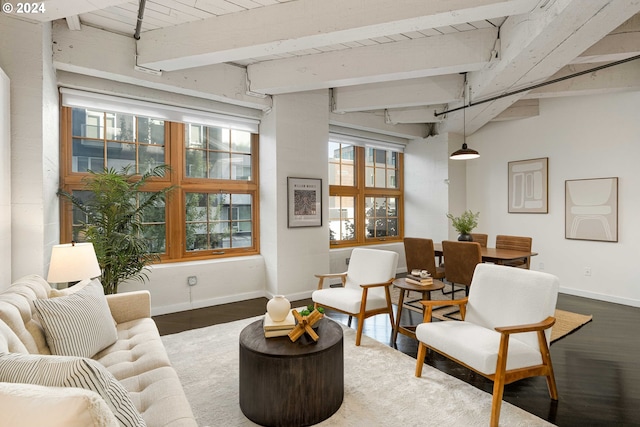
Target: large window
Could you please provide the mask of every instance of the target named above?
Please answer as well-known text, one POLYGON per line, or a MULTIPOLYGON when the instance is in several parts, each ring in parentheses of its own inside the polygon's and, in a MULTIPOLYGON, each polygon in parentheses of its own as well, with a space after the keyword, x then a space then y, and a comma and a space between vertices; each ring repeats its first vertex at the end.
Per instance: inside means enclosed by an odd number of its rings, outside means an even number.
MULTIPOLYGON (((248 131, 235 129, 231 126, 213 126, 196 123, 180 123, 132 114, 109 112, 86 108, 63 107, 61 115, 62 138, 61 143, 61 187, 81 198, 91 197, 88 192, 82 191, 84 178, 90 171, 99 172, 107 168, 119 170, 126 166, 137 173, 142 173, 155 166, 166 164, 171 168, 167 177, 153 180, 145 190, 149 192, 170 186, 176 187, 163 205, 149 209, 144 214, 144 226, 141 232, 147 240, 152 251, 159 254, 164 261, 210 258, 254 254, 259 252, 257 215, 258 197, 257 167, 258 161, 258 135, 248 131)), ((84 218, 63 200, 61 241, 82 240, 81 225, 84 218)))
POLYGON ((382 241, 400 241, 403 235, 401 210, 403 199, 402 176, 402 154, 392 150, 356 145, 336 139, 329 139, 329 216, 330 242, 332 246, 348 246, 375 243, 382 241))

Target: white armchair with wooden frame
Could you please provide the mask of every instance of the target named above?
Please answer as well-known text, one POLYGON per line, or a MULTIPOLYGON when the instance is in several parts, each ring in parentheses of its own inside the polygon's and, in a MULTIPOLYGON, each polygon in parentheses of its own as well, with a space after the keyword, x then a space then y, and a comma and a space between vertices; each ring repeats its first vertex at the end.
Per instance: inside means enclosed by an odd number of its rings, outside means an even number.
POLYGON ((398 260, 397 252, 357 247, 353 249, 350 258, 347 273, 317 274, 319 281, 317 290, 312 293, 313 305, 341 312, 358 318, 356 341, 356 346, 360 345, 364 321, 368 317, 379 314, 388 313, 392 330, 394 323, 390 292, 390 286, 395 278, 398 260), (333 278, 341 278, 341 286, 324 288, 324 280, 333 278))
POLYGON ((421 301, 426 309, 423 323, 416 327, 416 336, 419 342, 415 375, 420 378, 428 347, 437 352, 489 379, 494 381, 490 426, 498 426, 501 404, 505 385, 524 378, 535 376, 545 376, 551 399, 558 400, 558 394, 549 351, 551 328, 555 322, 554 316, 559 286, 558 277, 546 273, 491 264, 477 264, 468 298, 451 301, 421 301), (459 305, 463 320, 431 322, 432 311, 437 305, 459 305))

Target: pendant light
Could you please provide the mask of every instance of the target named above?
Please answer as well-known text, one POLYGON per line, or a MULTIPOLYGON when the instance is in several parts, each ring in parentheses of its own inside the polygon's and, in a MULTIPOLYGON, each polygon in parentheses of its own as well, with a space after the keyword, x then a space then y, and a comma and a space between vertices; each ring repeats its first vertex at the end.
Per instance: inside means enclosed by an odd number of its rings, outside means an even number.
POLYGON ((450 159, 455 160, 465 160, 478 158, 480 157, 479 152, 468 147, 466 143, 466 109, 468 104, 466 99, 467 87, 466 75, 465 73, 464 90, 464 100, 465 106, 463 109, 463 141, 462 148, 456 151, 450 155, 450 159))

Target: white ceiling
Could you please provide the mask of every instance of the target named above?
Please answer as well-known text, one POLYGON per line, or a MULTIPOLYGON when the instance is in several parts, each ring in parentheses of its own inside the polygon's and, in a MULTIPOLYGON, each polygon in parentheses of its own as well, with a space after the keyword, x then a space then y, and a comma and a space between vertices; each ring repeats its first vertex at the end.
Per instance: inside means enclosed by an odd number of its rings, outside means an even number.
MULTIPOLYGON (((467 80, 466 104, 481 103, 465 111, 466 131, 469 135, 490 121, 527 118, 538 114, 538 98, 640 89, 640 60, 635 60, 532 90, 526 88, 560 77, 640 55, 640 0, 222 0, 146 0, 139 39, 136 43, 137 65, 145 69, 161 70, 166 77, 222 64, 239 66, 246 75, 247 93, 273 95, 332 88, 332 113, 348 115, 367 114, 390 125, 407 123, 426 124, 427 132, 462 131, 461 112, 439 113, 463 105, 465 75, 467 80), (520 93, 486 102, 482 101, 513 91, 520 93)), ((119 0, 47 0, 45 13, 33 17, 41 22, 66 18, 68 29, 83 33, 94 28, 132 38, 136 28, 139 3, 119 0)))

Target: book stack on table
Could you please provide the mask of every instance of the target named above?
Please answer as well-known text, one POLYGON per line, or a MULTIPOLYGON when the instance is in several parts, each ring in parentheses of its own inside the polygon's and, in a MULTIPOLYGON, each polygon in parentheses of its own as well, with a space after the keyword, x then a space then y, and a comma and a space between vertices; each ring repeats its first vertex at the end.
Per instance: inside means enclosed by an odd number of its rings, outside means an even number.
POLYGON ((408 284, 409 283, 426 286, 428 285, 432 285, 433 283, 433 278, 429 276, 430 277, 423 277, 407 274, 406 278, 405 276, 405 280, 408 284))
POLYGON ((264 332, 266 338, 272 337, 287 336, 289 332, 293 330, 296 324, 295 318, 291 310, 290 310, 285 320, 277 322, 272 320, 269 313, 265 313, 263 325, 264 332))

